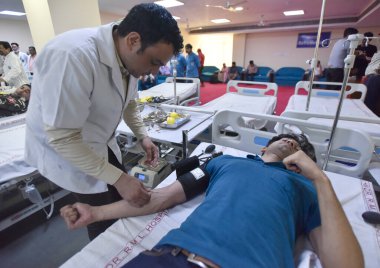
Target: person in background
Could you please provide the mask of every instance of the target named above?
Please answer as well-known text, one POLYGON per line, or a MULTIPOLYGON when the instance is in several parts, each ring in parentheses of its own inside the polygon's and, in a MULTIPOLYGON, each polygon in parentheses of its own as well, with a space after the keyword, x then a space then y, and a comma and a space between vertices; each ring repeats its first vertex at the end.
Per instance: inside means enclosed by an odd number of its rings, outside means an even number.
POLYGON ((171 61, 170 62, 170 75, 173 76, 173 69, 174 67, 173 60, 176 60, 176 67, 177 73, 176 77, 185 77, 186 67, 186 60, 182 53, 180 53, 175 56, 173 56, 171 61))
MULTIPOLYGON (((141 181, 128 174, 121 162, 122 158, 116 139, 115 131, 122 118, 130 128, 146 154, 146 165, 155 165, 158 160, 158 149, 148 136, 136 102, 138 77, 148 74, 157 74, 159 67, 166 64, 173 55, 179 53, 183 47, 183 40, 176 21, 164 7, 151 3, 145 3, 134 6, 122 21, 108 24, 95 28, 76 29, 60 34, 45 45, 33 67, 34 74, 32 94, 26 118, 26 132, 25 161, 30 165, 37 168, 42 175, 61 187, 72 192, 79 201, 98 205, 103 205, 123 199, 132 206, 139 209, 150 201, 151 192, 145 188, 141 181)), ((101 222, 88 226, 89 238, 93 239, 112 224, 113 220, 101 222)))
POLYGON ((380 52, 376 53, 372 59, 373 60, 377 57, 379 58, 377 62, 377 68, 374 68, 372 73, 366 76, 365 83, 365 84, 367 88, 367 93, 364 102, 369 109, 373 112, 379 117, 380 117, 380 60, 379 53, 380 52))
POLYGON ((244 80, 251 81, 253 81, 254 75, 257 73, 258 69, 257 65, 255 65, 253 60, 250 60, 246 70, 245 72, 245 76, 244 80))
POLYGON ((218 73, 218 81, 223 82, 221 83, 226 83, 228 76, 228 68, 224 62, 223 65, 221 69, 218 73))
POLYGON ((205 55, 202 52, 200 48, 198 48, 197 51, 200 64, 199 71, 199 77, 201 82, 201 86, 204 86, 204 82, 202 78, 202 73, 204 66, 205 59, 205 55))
POLYGON ((18 56, 12 51, 12 47, 8 42, 4 41, 0 41, 0 55, 4 57, 3 68, 3 73, 0 78, 0 82, 3 82, 7 84, 12 87, 18 88, 25 84, 29 84, 29 81, 25 72, 18 56))
POLYGON ((316 80, 320 80, 324 75, 324 71, 322 66, 320 60, 318 60, 317 65, 314 71, 314 79, 316 80))
POLYGON ((140 77, 138 83, 138 89, 139 91, 146 90, 156 85, 156 79, 154 75, 150 74, 149 75, 141 76, 140 77))
MULTIPOLYGON (((334 45, 331 51, 328 62, 326 72, 326 76, 327 82, 342 82, 344 77, 344 64, 345 66, 344 60, 349 52, 349 42, 346 42, 349 35, 358 33, 358 30, 355 28, 346 28, 343 34, 343 38, 338 40, 334 45)), ((340 90, 340 86, 329 86, 328 89, 340 90)))
POLYGON ((365 32, 364 36, 369 38, 367 44, 367 39, 363 39, 361 44, 359 45, 355 51, 356 56, 353 69, 355 69, 356 80, 358 83, 362 82, 362 78, 365 74, 365 71, 373 56, 377 51, 377 47, 369 43, 373 40, 369 39, 374 36, 372 32, 365 32))
POLYGON ((237 78, 239 75, 238 69, 236 65, 236 62, 232 62, 232 66, 228 68, 228 80, 233 80, 237 79, 237 78))
POLYGON ((186 54, 187 52, 186 59, 186 77, 193 78, 199 78, 199 72, 200 62, 198 57, 192 50, 192 45, 190 44, 186 44, 185 48, 186 54))
POLYGON ((19 44, 14 42, 10 44, 12 45, 11 46, 13 51, 19 58, 21 62, 25 72, 28 72, 28 55, 25 53, 20 51, 19 48, 19 44))
POLYGON ((29 55, 30 53, 28 60, 28 70, 31 75, 33 75, 33 66, 37 56, 37 54, 36 50, 34 46, 29 46, 29 55))
POLYGON ((30 97, 31 86, 28 84, 26 84, 21 86, 21 87, 16 89, 14 93, 4 95, 0 94, 0 117, 2 117, 9 116, 26 112, 28 105, 28 104, 30 97))
POLYGON ((189 200, 205 191, 204 200, 181 225, 164 236, 152 250, 143 252, 122 267, 192 267, 190 261, 201 267, 295 267, 293 251, 298 236, 307 236, 322 263, 323 267, 364 267, 363 255, 358 242, 335 194, 330 181, 326 174, 317 166, 313 147, 304 135, 282 134, 272 138, 262 150, 263 156, 248 155, 247 158, 225 155, 214 158, 197 169, 196 177, 190 172, 182 174, 172 185, 154 190, 151 202, 144 207, 144 211, 131 207, 124 201, 105 206, 93 207, 78 203, 61 208, 61 213, 69 229, 79 228, 99 219, 126 217, 148 214, 166 209, 189 200))
POLYGON ((4 60, 4 56, 0 55, 0 78, 2 76, 3 72, 4 60))

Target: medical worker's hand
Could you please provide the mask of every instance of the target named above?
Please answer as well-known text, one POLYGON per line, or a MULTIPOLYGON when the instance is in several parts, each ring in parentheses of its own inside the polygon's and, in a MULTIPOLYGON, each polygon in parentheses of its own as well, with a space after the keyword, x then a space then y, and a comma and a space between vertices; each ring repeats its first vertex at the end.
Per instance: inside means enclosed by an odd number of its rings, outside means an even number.
POLYGON ((151 195, 150 191, 148 191, 138 179, 129 175, 125 173, 123 173, 114 185, 123 199, 127 201, 131 206, 137 207, 141 207, 148 203, 150 200, 151 195))
POLYGON ((96 207, 93 207, 87 204, 79 203, 75 203, 75 204, 63 206, 60 210, 60 214, 64 219, 67 225, 67 226, 70 230, 80 228, 80 227, 84 227, 91 223, 92 223, 98 220, 97 218, 98 218, 96 207))
POLYGON ((290 155, 283 160, 283 162, 287 169, 301 174, 309 179, 313 181, 317 180, 321 178, 327 178, 323 172, 312 159, 308 156, 301 150, 300 150, 295 153, 291 155, 290 155))
POLYGON ((141 145, 144 150, 146 154, 146 159, 145 164, 153 166, 155 166, 158 160, 158 154, 159 154, 157 146, 154 145, 154 144, 149 137, 144 137, 141 141, 141 145))

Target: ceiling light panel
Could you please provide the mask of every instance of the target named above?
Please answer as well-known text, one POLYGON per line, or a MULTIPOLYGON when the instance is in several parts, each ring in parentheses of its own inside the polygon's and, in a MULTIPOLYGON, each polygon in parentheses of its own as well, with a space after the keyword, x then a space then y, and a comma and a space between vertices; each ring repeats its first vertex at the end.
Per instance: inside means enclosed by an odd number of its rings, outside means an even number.
POLYGON ((293 16, 300 15, 304 15, 304 10, 295 10, 291 11, 285 11, 282 13, 286 16, 293 16))
POLYGON ((230 20, 226 19, 215 19, 210 21, 217 24, 226 23, 230 22, 230 20))
POLYGON ((26 13, 12 11, 4 10, 5 11, 0 11, 0 14, 3 15, 7 15, 18 16, 22 16, 26 14, 26 13))
POLYGON ((184 5, 185 4, 179 1, 173 0, 163 0, 161 1, 155 1, 154 3, 162 6, 166 8, 168 8, 178 6, 184 5))

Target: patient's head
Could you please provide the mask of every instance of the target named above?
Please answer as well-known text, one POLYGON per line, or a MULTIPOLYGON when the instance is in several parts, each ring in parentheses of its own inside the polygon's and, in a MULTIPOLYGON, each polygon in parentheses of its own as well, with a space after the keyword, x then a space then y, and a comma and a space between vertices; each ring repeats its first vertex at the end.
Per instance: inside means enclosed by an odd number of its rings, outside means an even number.
POLYGON ((22 97, 26 100, 28 101, 30 98, 31 86, 27 84, 25 84, 20 87, 16 89, 15 94, 20 97, 22 97))
POLYGON ((312 144, 308 140, 306 136, 302 134, 296 135, 298 134, 281 134, 274 137, 269 141, 267 145, 263 150, 263 154, 269 151, 269 152, 273 153, 278 154, 279 157, 283 159, 299 150, 301 150, 306 154, 314 161, 316 162, 315 150, 312 144))

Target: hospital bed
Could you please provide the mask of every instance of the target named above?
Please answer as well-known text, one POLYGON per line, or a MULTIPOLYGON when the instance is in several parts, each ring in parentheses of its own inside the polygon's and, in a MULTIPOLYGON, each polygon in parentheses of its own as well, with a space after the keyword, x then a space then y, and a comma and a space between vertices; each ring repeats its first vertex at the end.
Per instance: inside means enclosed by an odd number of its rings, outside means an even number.
POLYGON ((0 199, 1 203, 0 212, 0 231, 23 219, 37 211, 50 205, 50 212, 48 215, 52 212, 54 201, 69 193, 66 191, 62 190, 41 176, 36 169, 28 165, 24 160, 25 132, 25 114, 15 115, 16 116, 5 117, 0 119, 0 199))
MULTIPOLYGON (((363 117, 361 118, 371 117, 376 118, 377 116, 364 104, 364 100, 366 93, 366 87, 362 84, 352 84, 348 83, 347 86, 351 88, 345 91, 345 97, 342 104, 341 115, 344 116, 363 117), (358 91, 361 95, 360 99, 352 99, 346 98, 354 93, 358 91)), ((332 90, 328 90, 316 88, 312 90, 309 107, 308 111, 316 113, 335 115, 338 105, 340 91, 332 90)), ((300 95, 301 89, 308 91, 309 85, 309 81, 301 81, 296 84, 295 90, 295 94, 291 96, 285 109, 286 110, 306 111, 307 97, 306 95, 300 95)), ((342 83, 324 82, 314 81, 315 85, 338 85, 342 83)))
MULTIPOLYGON (((249 81, 230 80, 227 85, 226 92, 225 94, 211 101, 196 108, 206 111, 213 111, 230 110, 253 113, 273 114, 276 106, 277 100, 278 87, 276 83, 272 83, 249 81)), ((246 125, 253 128, 258 129, 265 127, 267 121, 263 120, 254 120, 247 118, 243 118, 246 125)))
MULTIPOLYGON (((205 196, 201 195, 185 203, 164 211, 150 215, 123 219, 119 220, 79 252, 61 266, 65 268, 78 267, 120 267, 145 249, 150 249, 170 230, 178 227, 202 201, 205 196)), ((348 218, 363 250, 367 267, 372 268, 380 266, 380 229, 363 221, 361 214, 366 211, 379 211, 372 183, 344 175, 326 171, 348 218)), ((276 116, 266 115, 256 115, 227 111, 221 111, 216 114, 213 124, 213 130, 218 129, 219 125, 228 122, 240 134, 236 137, 227 136, 217 131, 213 131, 213 142, 216 146, 216 152, 221 151, 225 154, 245 157, 249 153, 259 153, 258 148, 275 134, 249 128, 243 125, 241 120, 242 116, 256 117, 263 120, 286 120, 276 116)), ((366 134, 359 131, 344 129, 339 129, 339 135, 348 135, 354 137, 366 137, 366 134)), ((302 120, 290 119, 294 123, 300 123, 306 130, 321 127, 302 120)), ((175 180, 175 174, 173 173, 157 187, 167 186, 175 180)), ((199 155, 207 147, 208 143, 202 143, 194 150, 193 155, 199 155)), ((358 164, 362 169, 368 162, 363 154, 363 159, 359 159, 358 164)), ((356 148, 364 154, 371 148, 371 141, 367 137, 368 145, 366 149, 356 148)), ((304 248, 304 253, 300 255, 305 257, 309 256, 310 248, 304 248)), ((347 145, 355 147, 355 142, 349 139, 347 145)), ((342 165, 342 170, 347 167, 350 172, 350 167, 342 165)), ((322 126, 322 130, 328 127, 322 126)), ((339 143, 333 147, 339 147, 339 143)), ((310 135, 314 135, 311 130, 310 135)))
MULTIPOLYGON (((340 92, 335 90, 313 89, 310 101, 309 111, 306 111, 306 104, 307 96, 298 94, 301 89, 308 90, 309 82, 305 81, 301 81, 296 84, 295 94, 290 98, 287 106, 282 114, 282 116, 301 119, 321 124, 332 126, 338 104, 340 92)), ((363 103, 366 93, 366 87, 362 84, 347 84, 351 88, 345 92, 345 98, 343 101, 341 112, 339 117, 338 126, 349 128, 353 128, 361 130, 369 134, 377 146, 376 153, 380 155, 380 119, 363 103), (361 95, 360 99, 348 99, 347 97, 357 92, 361 95)), ((316 85, 320 85, 339 84, 339 83, 320 82, 316 81, 316 85)), ((287 128, 291 131, 295 131, 294 127, 287 124, 287 128)), ((378 158, 374 156, 373 160, 378 162, 378 158)), ((277 130, 280 126, 276 125, 275 129, 277 130)))
POLYGON ((175 82, 176 90, 176 95, 178 99, 178 103, 174 98, 174 77, 167 77, 164 83, 159 84, 155 86, 143 91, 139 91, 139 98, 142 99, 149 97, 162 97, 166 99, 170 99, 169 103, 180 104, 186 100, 186 103, 193 102, 198 105, 200 101, 200 80, 197 78, 176 78, 176 84, 175 82))

